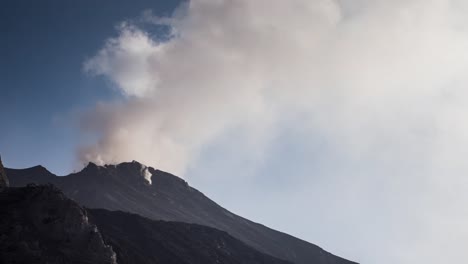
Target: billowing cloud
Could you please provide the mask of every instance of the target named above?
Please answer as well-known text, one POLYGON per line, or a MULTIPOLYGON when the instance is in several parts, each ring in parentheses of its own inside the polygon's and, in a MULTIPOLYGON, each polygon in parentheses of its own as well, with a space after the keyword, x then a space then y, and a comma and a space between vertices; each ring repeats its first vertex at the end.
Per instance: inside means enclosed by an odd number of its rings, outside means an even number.
MULTIPOLYGON (((385 207, 386 217, 375 217, 380 222, 361 236, 363 245, 382 243, 380 250, 367 251, 362 247, 362 260, 371 263, 431 263, 460 262, 468 257, 463 247, 468 241, 468 211, 463 209, 468 201, 466 176, 468 169, 465 160, 468 148, 468 126, 465 121, 468 111, 468 75, 464 74, 468 66, 468 23, 464 1, 434 0, 378 1, 298 0, 292 1, 192 0, 176 11, 172 17, 158 18, 146 12, 138 22, 125 21, 119 29, 119 35, 108 40, 106 44, 84 67, 88 73, 105 76, 124 97, 123 101, 100 103, 84 122, 84 128, 98 133, 99 141, 80 149, 80 159, 106 163, 135 160, 176 173, 184 173, 188 167, 195 166, 204 147, 214 142, 229 144, 229 133, 243 134, 243 142, 232 147, 234 153, 262 160, 279 134, 286 130, 299 131, 305 147, 317 137, 328 143, 319 158, 325 164, 321 174, 330 178, 331 186, 342 186, 343 178, 335 175, 349 174, 347 179, 355 204, 348 200, 342 203, 342 210, 351 214, 360 232, 366 232, 359 222, 385 207), (149 31, 151 24, 168 27, 171 31, 163 38, 149 31)), ((331 188, 324 196, 332 200, 337 189, 331 188)), ((354 234, 353 239, 359 240, 359 235, 354 234)), ((289 162, 286 153, 283 162, 289 162)))

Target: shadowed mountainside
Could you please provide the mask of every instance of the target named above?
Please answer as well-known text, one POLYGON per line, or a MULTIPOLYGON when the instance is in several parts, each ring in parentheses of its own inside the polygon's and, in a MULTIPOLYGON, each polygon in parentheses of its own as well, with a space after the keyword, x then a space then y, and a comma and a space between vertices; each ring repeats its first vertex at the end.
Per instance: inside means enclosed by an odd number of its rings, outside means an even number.
POLYGON ((101 208, 111 210, 117 210, 134 213, 156 220, 176 221, 204 225, 228 232, 231 235, 263 253, 299 264, 348 264, 355 263, 328 253, 317 246, 284 233, 273 230, 269 228, 236 215, 223 208, 195 189, 191 187, 183 180, 171 174, 145 166, 135 161, 116 165, 98 166, 92 163, 81 171, 64 177, 58 177, 40 166, 20 170, 14 169, 6 169, 12 186, 23 186, 32 182, 42 184, 51 183, 57 186, 69 197, 89 208, 101 208), (151 182, 144 178, 148 173, 151 178, 151 182))
POLYGON ((65 197, 62 192, 52 185, 37 186, 30 185, 20 188, 6 188, 0 194, 0 263, 11 264, 18 263, 68 264, 197 264, 213 263, 234 264, 292 264, 289 262, 278 259, 259 252, 224 232, 205 226, 177 222, 155 221, 133 214, 117 211, 109 211, 102 209, 83 209, 73 201, 65 197))
POLYGON ((93 263, 106 264, 116 264, 116 257, 111 247, 105 244, 96 226, 88 221, 87 212, 74 202, 64 196, 62 192, 52 185, 46 186, 30 186, 22 188, 7 188, 0 192, 0 263, 11 264, 18 263, 71 264, 89 264, 93 263))
POLYGON ((6 175, 2 162, 1 157, 0 158, 0 190, 9 186, 9 181, 6 175))
POLYGON ((199 264, 212 263, 235 264, 286 264, 290 263, 264 254, 257 251, 222 231, 204 226, 177 222, 155 221, 133 214, 117 211, 110 211, 102 209, 88 209, 91 221, 96 223, 107 244, 111 245, 116 253, 119 264, 131 264, 135 263, 142 264, 199 264))

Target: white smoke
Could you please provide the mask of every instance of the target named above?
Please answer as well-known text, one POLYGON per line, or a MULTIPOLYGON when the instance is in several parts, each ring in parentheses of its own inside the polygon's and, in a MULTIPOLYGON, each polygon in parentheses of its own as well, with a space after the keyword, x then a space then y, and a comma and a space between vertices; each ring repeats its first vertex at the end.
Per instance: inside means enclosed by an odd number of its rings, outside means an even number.
POLYGON ((149 168, 143 165, 142 164, 141 173, 142 175, 148 183, 149 184, 151 185, 152 183, 152 174, 149 170, 149 168))
MULTIPOLYGON (((125 100, 118 102, 100 103, 84 123, 84 127, 100 135, 97 142, 80 150, 80 159, 103 163, 112 163, 135 160, 179 174, 197 162, 203 147, 232 131, 246 135, 244 144, 236 147, 236 153, 261 158, 284 123, 293 124, 292 128, 308 132, 302 141, 307 142, 317 135, 329 142, 329 147, 321 158, 326 161, 328 156, 339 156, 343 167, 348 169, 352 184, 363 192, 352 197, 373 209, 382 205, 366 201, 377 194, 395 215, 406 214, 407 221, 398 218, 386 219, 388 225, 397 225, 400 233, 387 234, 385 246, 401 248, 397 253, 363 251, 362 259, 372 263, 436 263, 459 262, 468 258, 462 245, 468 242, 467 182, 464 176, 468 171, 465 159, 468 149, 468 126, 465 120, 468 115, 468 76, 465 72, 468 67, 468 30, 467 5, 462 1, 436 0, 380 0, 376 1, 300 0, 289 1, 275 0, 192 0, 169 18, 157 18, 146 12, 142 19, 147 23, 161 23, 171 28, 171 37, 162 39, 145 30, 148 25, 126 21, 119 29, 119 36, 108 40, 105 46, 92 58, 85 63, 85 71, 107 77, 124 96, 125 100), (373 190, 377 181, 384 191, 373 190)), ((356 210, 366 208, 358 204, 356 210)))

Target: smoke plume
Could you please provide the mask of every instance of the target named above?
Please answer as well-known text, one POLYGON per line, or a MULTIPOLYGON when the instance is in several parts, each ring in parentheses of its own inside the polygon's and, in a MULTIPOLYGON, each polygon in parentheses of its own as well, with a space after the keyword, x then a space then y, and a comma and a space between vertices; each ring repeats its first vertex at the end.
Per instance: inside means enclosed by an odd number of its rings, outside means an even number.
POLYGON ((467 6, 463 1, 433 0, 378 1, 304 0, 283 1, 279 0, 193 0, 184 4, 169 17, 157 17, 147 10, 140 18, 122 23, 117 36, 108 40, 98 53, 84 63, 85 72, 107 78, 123 99, 113 102, 101 102, 83 122, 86 131, 98 135, 98 140, 79 150, 80 159, 106 163, 134 160, 182 175, 199 160, 204 147, 233 132, 243 135, 243 143, 234 147, 235 152, 261 161, 282 130, 301 130, 301 139, 306 144, 319 137, 328 143, 319 158, 329 164, 327 175, 348 173, 350 188, 356 201, 354 213, 368 213, 383 205, 389 215, 376 230, 356 224, 356 229, 363 232, 361 245, 376 244, 370 232, 397 227, 398 232, 390 231, 375 239, 392 253, 362 249, 363 259, 369 263, 446 263, 466 260, 468 255, 462 246, 468 242, 467 180, 468 128, 468 89, 468 29, 467 6), (154 27, 167 29, 163 35, 155 33, 154 27))

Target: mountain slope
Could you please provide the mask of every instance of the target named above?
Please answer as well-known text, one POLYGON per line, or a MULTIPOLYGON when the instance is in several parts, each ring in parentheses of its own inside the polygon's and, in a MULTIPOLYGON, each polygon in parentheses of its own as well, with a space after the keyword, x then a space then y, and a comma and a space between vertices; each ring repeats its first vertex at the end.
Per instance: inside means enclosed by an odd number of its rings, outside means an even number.
POLYGON ((58 177, 39 166, 22 170, 6 169, 12 186, 23 186, 30 182, 41 183, 52 183, 62 189, 66 195, 83 205, 90 208, 102 208, 110 210, 118 210, 135 213, 156 220, 178 221, 203 225, 225 231, 233 236, 263 253, 299 264, 347 264, 352 262, 335 256, 312 244, 245 219, 226 210, 189 185, 183 180, 168 173, 144 166, 137 162, 132 162, 115 165, 97 166, 91 163, 81 171, 64 177, 58 177))
POLYGON ((65 197, 62 192, 52 185, 40 186, 31 185, 20 188, 5 188, 0 194, 0 263, 86 264, 199 264, 212 263, 235 264, 292 264, 259 252, 224 232, 213 228, 192 224, 151 220, 138 215, 117 211, 109 211, 102 209, 83 209, 73 201, 65 197))
POLYGON ((116 256, 112 249, 104 243, 101 235, 95 226, 89 222, 86 211, 74 202, 67 198, 54 186, 30 186, 22 188, 7 188, 0 192, 0 263, 11 264, 15 263, 62 264, 116 264, 116 256))
POLYGON ((8 187, 9 185, 9 181, 6 175, 2 162, 1 157, 0 158, 0 191, 4 188, 8 187))
POLYGON ((177 222, 155 221, 133 214, 117 211, 110 211, 102 209, 87 209, 91 216, 90 220, 96 223, 106 242, 111 245, 116 253, 119 264, 131 264, 135 263, 142 264, 199 264, 212 263, 235 264, 286 264, 290 263, 261 253, 246 245, 225 232, 204 226, 177 222))

